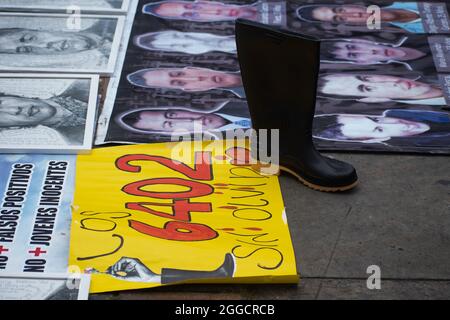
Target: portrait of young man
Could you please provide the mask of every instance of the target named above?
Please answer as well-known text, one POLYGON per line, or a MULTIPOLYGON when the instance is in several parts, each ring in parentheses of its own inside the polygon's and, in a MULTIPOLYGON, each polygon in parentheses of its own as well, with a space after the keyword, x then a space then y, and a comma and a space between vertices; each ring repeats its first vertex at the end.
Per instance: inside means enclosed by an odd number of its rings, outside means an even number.
POLYGON ((134 44, 143 49, 153 51, 179 52, 193 55, 206 53, 216 51, 234 54, 236 53, 236 44, 234 36, 228 36, 216 35, 211 33, 201 32, 185 32, 173 30, 165 30, 163 31, 153 32, 139 35, 134 37, 134 44))
POLYGON ((194 111, 182 107, 178 108, 174 107, 166 108, 140 108, 128 110, 119 114, 115 117, 115 121, 121 128, 134 133, 143 135, 156 134, 168 136, 181 132, 185 132, 194 133, 198 131, 207 132, 224 132, 236 129, 246 129, 251 127, 250 115, 246 106, 231 104, 226 104, 218 110, 210 113, 194 111))
MULTIPOLYGON (((346 25, 361 26, 363 31, 369 31, 367 24, 373 13, 367 10, 367 6, 351 4, 334 4, 331 2, 327 4, 302 5, 297 10, 297 16, 300 20, 313 23, 328 23, 338 25, 346 25)), ((393 2, 392 4, 384 6, 380 6, 380 14, 382 29, 386 31, 394 29, 401 30, 408 33, 426 33, 421 16, 420 17, 419 7, 417 2, 393 2)))
POLYGON ((447 105, 442 88, 438 83, 432 83, 426 82, 419 77, 414 80, 408 78, 395 75, 391 75, 368 73, 329 73, 319 75, 317 96, 324 98, 339 100, 352 100, 360 102, 370 103, 396 102, 405 104, 428 105, 447 105))
POLYGON ((329 64, 342 65, 342 69, 348 69, 360 67, 391 64, 397 66, 404 66, 406 70, 413 70, 430 73, 436 71, 427 36, 422 36, 410 35, 408 36, 402 36, 398 41, 390 43, 385 41, 370 40, 362 38, 353 38, 323 39, 321 45, 321 64, 329 64))
POLYGON ((230 92, 240 98, 245 98, 245 93, 242 82, 240 72, 230 72, 218 71, 205 68, 191 67, 184 67, 182 68, 152 68, 140 70, 130 74, 127 77, 128 82, 135 86, 146 88, 154 88, 175 89, 187 92, 202 92, 216 89, 230 92))
POLYGON ((318 139, 343 142, 374 143, 381 143, 396 146, 409 146, 430 147, 449 146, 450 142, 450 113, 442 112, 416 110, 390 109, 392 110, 386 110, 380 115, 350 114, 323 114, 315 116, 314 121, 313 136, 318 139))
POLYGON ((118 48, 123 21, 121 17, 83 18, 84 29, 76 30, 70 30, 67 26, 67 17, 27 16, 19 14, 1 14, 0 19, 0 67, 7 70, 18 71, 33 71, 82 72, 107 73, 112 72, 115 64, 115 58, 118 48))
POLYGON ((241 18, 252 20, 256 20, 258 17, 258 6, 260 2, 258 1, 251 4, 229 4, 216 1, 197 0, 193 1, 166 0, 147 4, 143 8, 143 13, 165 19, 178 20, 185 20, 199 22, 232 21, 241 18))
MULTIPOLYGON (((78 80, 73 80, 61 93, 45 98, 28 95, 22 95, 7 93, 0 93, 0 131, 7 134, 10 130, 31 129, 46 127, 55 130, 59 135, 61 145, 83 145, 84 141, 90 96, 91 82, 89 79, 80 79, 78 80)), ((49 80, 36 78, 34 79, 29 79, 21 85, 25 86, 33 83, 44 92, 46 84, 49 80)), ((6 78, 0 78, 0 83, 9 80, 6 78)), ((27 130, 31 134, 35 130, 27 130)), ((52 90, 50 84, 47 89, 52 90)), ((35 137, 31 136, 30 141, 35 137)))

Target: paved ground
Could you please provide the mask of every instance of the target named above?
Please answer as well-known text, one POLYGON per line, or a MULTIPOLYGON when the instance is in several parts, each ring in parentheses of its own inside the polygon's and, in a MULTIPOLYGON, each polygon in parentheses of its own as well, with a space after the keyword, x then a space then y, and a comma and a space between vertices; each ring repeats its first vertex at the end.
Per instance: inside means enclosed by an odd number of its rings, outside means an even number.
POLYGON ((91 299, 450 299, 450 157, 433 157, 393 155, 338 154, 334 157, 351 162, 357 168, 360 178, 360 185, 356 190, 345 194, 329 194, 312 191, 301 185, 292 177, 282 176, 280 181, 287 210, 291 234, 297 257, 298 270, 302 277, 298 286, 275 285, 219 285, 178 286, 120 293, 93 295, 91 299), (381 290, 368 290, 366 286, 366 270, 369 265, 378 265, 381 269, 381 290))

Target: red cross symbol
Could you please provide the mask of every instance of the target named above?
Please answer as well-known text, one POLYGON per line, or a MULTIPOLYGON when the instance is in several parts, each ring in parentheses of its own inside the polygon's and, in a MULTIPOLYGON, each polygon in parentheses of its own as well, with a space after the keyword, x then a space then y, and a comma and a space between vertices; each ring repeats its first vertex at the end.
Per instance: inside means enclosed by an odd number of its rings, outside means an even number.
POLYGON ((35 257, 37 257, 41 255, 42 254, 46 253, 47 251, 40 250, 42 249, 38 247, 39 248, 34 249, 36 250, 31 250, 28 252, 34 254, 35 257))
POLYGON ((1 245, 0 248, 0 254, 2 254, 3 252, 7 252, 10 250, 5 247, 1 245))

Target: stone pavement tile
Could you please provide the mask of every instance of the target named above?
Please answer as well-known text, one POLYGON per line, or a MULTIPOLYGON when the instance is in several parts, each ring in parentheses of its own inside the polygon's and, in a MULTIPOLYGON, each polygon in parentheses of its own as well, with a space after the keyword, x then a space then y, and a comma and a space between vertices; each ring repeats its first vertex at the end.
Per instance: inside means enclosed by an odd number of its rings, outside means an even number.
POLYGON ((148 292, 146 289, 141 292, 137 291, 131 291, 127 293, 121 293, 117 295, 98 295, 89 298, 92 300, 241 300, 246 299, 238 294, 230 293, 210 293, 188 292, 177 292, 173 291, 161 292, 148 292))
POLYGON ((301 299, 310 300, 314 300, 319 290, 320 282, 315 279, 301 279, 298 285, 256 285, 247 287, 247 291, 246 298, 254 300, 296 300, 301 299))
POLYGON ((450 281, 439 281, 381 280, 381 290, 368 290, 365 279, 321 279, 317 278, 311 279, 301 279, 299 286, 291 285, 189 285, 120 292, 116 293, 95 294, 90 296, 90 300, 225 300, 309 300, 322 299, 327 300, 352 299, 411 299, 415 300, 426 299, 450 299, 450 281))
POLYGON ((182 285, 149 289, 141 290, 126 291, 114 293, 95 294, 90 296, 90 299, 97 300, 111 299, 130 300, 238 300, 261 299, 284 299, 295 298, 301 296, 310 299, 314 299, 316 293, 319 285, 319 281, 306 281, 304 285, 275 285, 215 285, 211 284, 205 285, 182 285))
POLYGON ((366 268, 374 263, 381 267, 383 277, 412 279, 416 278, 435 279, 450 279, 450 212, 450 185, 444 182, 450 180, 450 162, 448 157, 392 155, 339 154, 333 156, 354 163, 360 177, 360 185, 355 191, 345 194, 330 194, 315 192, 295 185, 296 181, 288 177, 281 177, 280 181, 287 209, 288 219, 297 256, 298 267, 302 276, 315 277, 328 276, 342 278, 366 277, 366 268))
POLYGON ((300 184, 296 179, 286 175, 282 175, 280 179, 290 232, 296 255, 297 267, 301 275, 310 276, 321 276, 325 273, 334 245, 339 234, 339 228, 336 228, 344 219, 350 205, 350 199, 352 192, 341 195, 329 193, 321 193, 310 189, 300 184))
POLYGON ((246 298, 251 299, 274 300, 301 300, 330 299, 430 299, 450 299, 450 281, 420 281, 398 280, 385 280, 381 279, 381 290, 369 290, 367 287, 367 279, 333 279, 307 278, 300 280, 299 286, 275 286, 277 285, 252 286, 247 288, 246 298))
POLYGON ((110 293, 94 294, 90 296, 90 299, 97 300, 117 300, 115 299, 124 300, 237 300, 246 299, 248 286, 240 285, 202 285, 176 285, 164 287, 160 287, 149 289, 134 290, 110 293))
POLYGON ((335 299, 381 300, 446 300, 450 299, 450 281, 418 281, 396 280, 381 280, 381 290, 368 290, 366 284, 366 280, 348 280, 343 279, 339 280, 322 280, 320 286, 320 290, 317 295, 317 299, 328 300, 335 299))

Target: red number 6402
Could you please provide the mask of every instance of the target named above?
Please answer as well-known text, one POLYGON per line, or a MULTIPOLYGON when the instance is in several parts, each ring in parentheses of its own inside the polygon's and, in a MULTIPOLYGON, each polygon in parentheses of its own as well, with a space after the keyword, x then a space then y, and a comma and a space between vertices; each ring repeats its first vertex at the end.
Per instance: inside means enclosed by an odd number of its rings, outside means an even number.
MULTIPOLYGON (((180 241, 201 241, 213 239, 217 237, 218 233, 207 225, 191 223, 190 212, 211 212, 211 203, 192 203, 188 200, 191 198, 204 196, 212 193, 214 189, 210 185, 196 181, 188 180, 180 178, 157 178, 155 179, 148 179, 131 183, 123 187, 122 191, 131 195, 150 198, 165 199, 173 199, 173 204, 160 204, 152 202, 132 202, 126 203, 126 208, 132 209, 162 217, 170 218, 177 221, 170 221, 165 224, 163 228, 156 227, 134 220, 129 220, 129 226, 133 229, 144 234, 162 239, 180 241), (182 192, 153 192, 144 190, 144 187, 156 185, 170 185, 187 187, 190 190, 182 192), (172 207, 172 215, 149 208, 148 205, 158 206, 168 206, 172 207)), ((179 172, 191 179, 198 180, 213 180, 211 157, 211 152, 197 152, 195 155, 195 165, 193 169, 178 161, 159 156, 143 155, 127 155, 117 159, 116 164, 117 168, 123 171, 132 172, 136 173, 141 171, 141 167, 136 165, 131 165, 130 161, 154 161, 177 172, 179 172)))

